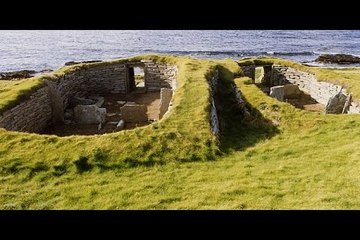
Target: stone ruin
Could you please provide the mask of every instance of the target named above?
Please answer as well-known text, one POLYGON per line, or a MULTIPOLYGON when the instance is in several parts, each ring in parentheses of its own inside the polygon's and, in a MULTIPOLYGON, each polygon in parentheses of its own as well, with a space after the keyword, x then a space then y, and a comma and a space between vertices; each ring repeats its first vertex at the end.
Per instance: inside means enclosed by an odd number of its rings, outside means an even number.
POLYGON ((315 75, 307 72, 300 71, 294 68, 270 64, 266 65, 248 65, 244 66, 240 65, 243 71, 244 75, 253 79, 253 83, 256 83, 266 93, 280 101, 288 102, 295 106, 295 107, 332 114, 360 113, 360 106, 355 99, 352 99, 351 94, 347 93, 345 89, 341 86, 327 82, 321 82, 316 79, 315 75), (256 79, 255 70, 260 67, 262 68, 262 74, 258 77, 261 79, 256 79))
POLYGON ((84 127, 94 128, 91 133, 95 134, 118 131, 148 124, 163 118, 169 111, 173 93, 176 88, 176 78, 177 70, 176 66, 147 60, 133 61, 125 60, 114 62, 100 62, 88 63, 85 68, 75 68, 61 76, 53 75, 46 79, 43 86, 31 93, 31 95, 10 109, 0 113, 0 127, 9 130, 36 133, 54 134, 58 136, 57 131, 49 131, 53 128, 66 128, 69 132, 64 135, 72 135, 77 128, 84 127), (134 72, 134 67, 141 67, 144 71, 143 84, 141 88, 136 86, 134 72), (152 115, 148 116, 150 110, 152 115))

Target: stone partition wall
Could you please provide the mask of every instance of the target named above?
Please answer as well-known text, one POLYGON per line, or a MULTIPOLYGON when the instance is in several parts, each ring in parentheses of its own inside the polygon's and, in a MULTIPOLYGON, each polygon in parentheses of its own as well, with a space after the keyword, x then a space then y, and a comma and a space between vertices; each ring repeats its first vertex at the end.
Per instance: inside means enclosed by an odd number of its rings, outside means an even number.
MULTIPOLYGON (((212 131, 215 136, 219 136, 220 132, 220 126, 219 119, 216 106, 216 100, 215 96, 218 88, 219 80, 219 70, 216 69, 208 78, 210 89, 210 95, 211 99, 210 100, 211 104, 210 113, 210 119, 211 127, 212 131)), ((238 106, 240 110, 243 114, 247 111, 245 106, 245 102, 242 98, 242 95, 239 89, 236 85, 237 84, 233 83, 232 86, 233 93, 235 97, 238 106)))
MULTIPOLYGON (((290 83, 298 86, 300 90, 307 93, 314 99, 318 102, 325 105, 328 103, 329 99, 341 91, 346 95, 348 95, 345 89, 338 85, 327 82, 321 82, 317 80, 314 74, 309 73, 305 72, 289 67, 280 66, 274 65, 272 71, 272 75, 271 80, 273 86, 282 85, 288 83, 290 83)), ((360 113, 360 106, 353 100, 351 104, 347 113, 360 113)))
POLYGON ((173 94, 173 90, 166 88, 162 88, 160 92, 160 100, 159 115, 159 119, 162 119, 165 114, 170 111, 171 107, 171 103, 173 94))
POLYGON ((151 61, 147 60, 142 60, 142 61, 145 65, 144 74, 145 72, 145 87, 146 87, 148 91, 156 91, 161 89, 162 88, 170 88, 174 90, 176 89, 176 81, 177 67, 172 65, 166 64, 155 63, 151 61))
POLYGON ((44 86, 34 92, 28 97, 12 108, 0 114, 0 128, 4 128, 8 130, 39 133, 49 125, 62 120, 63 113, 59 109, 63 111, 68 107, 70 98, 76 96, 81 97, 85 95, 95 94, 119 93, 124 94, 129 91, 128 82, 129 81, 126 70, 129 67, 140 66, 144 68, 144 76, 145 88, 150 91, 160 91, 161 88, 168 88, 174 90, 176 87, 176 82, 177 66, 153 62, 149 60, 144 60, 140 61, 126 61, 118 63, 90 64, 84 67, 61 76, 54 75, 45 81, 44 86))
POLYGON ((214 135, 218 136, 220 132, 220 129, 218 116, 215 103, 215 96, 217 89, 219 78, 219 71, 216 69, 210 77, 208 77, 209 84, 210 88, 210 99, 211 103, 210 114, 210 118, 211 128, 214 135))
POLYGON ((120 64, 107 65, 103 65, 91 67, 87 69, 79 71, 74 73, 74 76, 69 76, 70 80, 75 78, 78 83, 77 92, 98 93, 127 93, 127 86, 126 63, 118 63, 120 64))
POLYGON ((233 89, 236 99, 239 109, 241 109, 242 113, 246 113, 244 112, 248 110, 246 108, 245 106, 245 102, 242 98, 242 96, 241 92, 237 86, 235 85, 237 84, 233 84, 233 89))

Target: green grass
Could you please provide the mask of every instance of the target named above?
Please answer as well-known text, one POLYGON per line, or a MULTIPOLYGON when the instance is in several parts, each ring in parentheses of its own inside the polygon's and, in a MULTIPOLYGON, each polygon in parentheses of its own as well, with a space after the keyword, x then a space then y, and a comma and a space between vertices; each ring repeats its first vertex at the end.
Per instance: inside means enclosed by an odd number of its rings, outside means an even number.
POLYGON ((0 80, 0 89, 4 89, 5 87, 9 87, 16 84, 18 82, 16 81, 4 80, 0 80))
MULTIPOLYGON (((254 85, 249 83, 249 78, 235 78, 235 83, 241 90, 249 110, 249 114, 243 117, 234 105, 234 100, 230 89, 232 76, 241 76, 241 72, 231 60, 212 61, 183 58, 175 60, 179 64, 180 70, 179 74, 180 86, 176 94, 174 111, 168 119, 158 124, 159 130, 154 133, 152 127, 129 131, 122 135, 111 134, 107 136, 82 138, 76 137, 62 138, 4 132, 0 133, 0 160, 1 164, 0 187, 0 209, 7 209, 360 209, 360 180, 359 173, 360 115, 328 115, 296 109, 291 105, 269 97, 254 85), (220 153, 213 161, 173 161, 174 156, 181 155, 185 148, 192 154, 204 148, 193 148, 209 136, 203 127, 208 105, 207 87, 203 78, 205 73, 215 65, 221 65, 221 83, 217 96, 221 101, 220 107, 222 132, 219 145, 220 153), (125 147, 121 144, 134 144, 128 134, 140 143, 130 150, 137 152, 136 147, 152 152, 156 151, 162 137, 168 148, 162 150, 170 152, 159 157, 163 164, 138 164, 130 160, 126 163, 134 167, 115 167, 123 162, 114 156, 122 156, 125 147), (80 148, 87 149, 90 154, 85 151, 80 154, 80 148), (157 136, 153 142, 149 136, 157 136), (206 95, 201 97, 200 91, 206 95), (49 157, 49 153, 57 156, 49 157)), ((351 79, 352 85, 356 81, 351 79)))

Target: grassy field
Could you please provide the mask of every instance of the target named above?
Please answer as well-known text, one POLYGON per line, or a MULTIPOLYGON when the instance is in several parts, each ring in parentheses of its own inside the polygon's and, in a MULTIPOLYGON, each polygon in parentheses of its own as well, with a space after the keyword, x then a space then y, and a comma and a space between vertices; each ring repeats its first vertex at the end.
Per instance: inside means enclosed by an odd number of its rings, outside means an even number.
MULTIPOLYGON (((170 58, 180 66, 179 80, 181 84, 176 94, 177 104, 170 117, 158 125, 161 131, 154 133, 152 127, 103 137, 71 137, 67 138, 47 137, 20 133, 0 132, 0 209, 7 209, 360 209, 360 176, 360 151, 357 147, 360 143, 360 115, 328 115, 296 109, 292 105, 278 101, 267 96, 246 78, 242 77, 234 79, 245 99, 250 113, 244 117, 237 112, 233 105, 233 97, 229 90, 232 78, 241 74, 232 60, 212 61, 183 58, 179 59, 170 58), (203 75, 215 66, 221 66, 221 87, 217 96, 222 99, 220 107, 222 131, 218 145, 210 145, 215 157, 203 158, 197 156, 206 156, 209 147, 202 146, 202 141, 210 139, 208 125, 204 122, 208 116, 208 88, 203 75), (129 138, 134 138, 141 144, 132 146, 133 152, 147 140, 151 153, 165 151, 165 155, 157 155, 156 164, 142 164, 124 159, 123 147, 119 143, 135 140, 129 138), (88 157, 92 167, 79 172, 76 166, 82 164, 81 156, 88 157), (166 149, 157 148, 163 143, 172 141, 166 149), (150 141, 152 134, 163 140, 150 141)), ((330 70, 329 80, 343 82, 356 93, 359 69, 340 70, 330 70)), ((326 70, 319 69, 320 74, 329 74, 326 70)))

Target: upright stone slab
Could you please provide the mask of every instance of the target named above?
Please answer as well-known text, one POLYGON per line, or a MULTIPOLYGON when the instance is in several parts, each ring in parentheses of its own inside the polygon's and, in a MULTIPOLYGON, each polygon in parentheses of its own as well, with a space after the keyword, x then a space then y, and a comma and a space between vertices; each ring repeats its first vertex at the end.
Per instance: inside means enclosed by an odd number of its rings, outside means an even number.
POLYGON ((95 124, 104 123, 106 119, 106 108, 100 108, 95 105, 79 105, 74 108, 74 118, 77 123, 82 124, 95 124))
POLYGON ((284 86, 275 86, 270 88, 270 96, 271 96, 275 98, 280 101, 284 101, 285 92, 284 91, 284 86))
POLYGON ((126 103, 125 105, 120 108, 120 110, 121 118, 126 122, 146 122, 148 121, 147 112, 147 107, 144 105, 130 103, 126 103))
POLYGON ((325 111, 327 113, 337 114, 341 114, 344 108, 344 106, 347 100, 347 96, 344 93, 340 92, 339 93, 330 98, 326 106, 325 111))
POLYGON ((172 97, 173 91, 171 89, 165 88, 161 88, 160 97, 160 106, 159 119, 161 119, 167 111, 172 97))
POLYGON ((56 85, 55 83, 48 80, 45 80, 45 82, 48 87, 48 92, 51 104, 52 114, 52 124, 63 123, 64 121, 64 109, 63 100, 61 96, 61 93, 56 89, 56 85))

